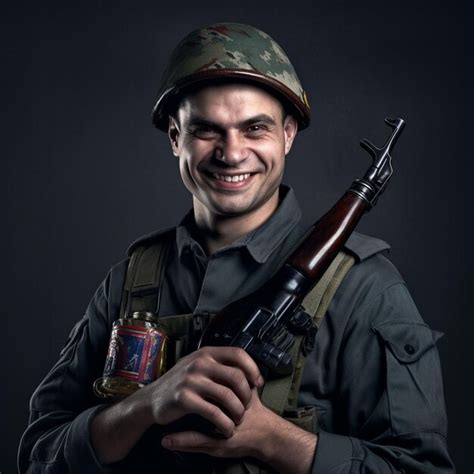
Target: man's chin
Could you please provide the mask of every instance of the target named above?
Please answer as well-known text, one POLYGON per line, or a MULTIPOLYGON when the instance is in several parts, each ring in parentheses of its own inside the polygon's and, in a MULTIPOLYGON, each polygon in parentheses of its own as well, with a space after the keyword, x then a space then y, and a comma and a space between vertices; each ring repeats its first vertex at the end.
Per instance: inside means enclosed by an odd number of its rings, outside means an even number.
POLYGON ((239 201, 240 202, 225 202, 221 201, 215 202, 217 201, 209 202, 206 206, 213 214, 225 217, 233 217, 242 216, 251 213, 253 209, 252 203, 239 201))
POLYGON ((237 217, 245 215, 251 213, 251 209, 247 207, 239 206, 214 206, 211 210, 214 214, 223 217, 237 217))
POLYGON ((268 206, 272 196, 276 196, 275 203, 278 203, 278 193, 274 192, 270 197, 265 196, 252 194, 252 195, 229 196, 221 195, 208 195, 202 200, 195 196, 200 205, 204 206, 208 212, 220 217, 242 217, 261 214, 263 215, 273 212, 272 206, 268 206))

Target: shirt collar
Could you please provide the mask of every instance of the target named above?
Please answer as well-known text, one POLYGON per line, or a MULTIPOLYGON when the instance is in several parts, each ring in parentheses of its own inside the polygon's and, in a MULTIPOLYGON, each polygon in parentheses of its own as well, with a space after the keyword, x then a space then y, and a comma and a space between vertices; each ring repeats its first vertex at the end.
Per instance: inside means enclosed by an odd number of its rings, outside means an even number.
MULTIPOLYGON (((276 210, 268 220, 255 230, 233 242, 233 243, 218 251, 222 252, 232 249, 246 247, 250 255, 259 263, 264 263, 273 251, 288 235, 296 226, 301 219, 302 214, 294 193, 290 187, 281 184, 280 189, 280 203, 276 210)), ((193 211, 191 210, 183 219, 176 229, 176 239, 179 257, 180 259, 185 249, 189 249, 195 253, 205 254, 202 248, 193 236, 198 232, 194 219, 193 211)))

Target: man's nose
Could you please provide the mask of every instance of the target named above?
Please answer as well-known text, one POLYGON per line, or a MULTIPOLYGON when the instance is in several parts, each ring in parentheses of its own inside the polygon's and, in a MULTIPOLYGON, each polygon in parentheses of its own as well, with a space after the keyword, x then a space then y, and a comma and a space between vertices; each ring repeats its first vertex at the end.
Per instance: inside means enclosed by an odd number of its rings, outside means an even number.
POLYGON ((216 155, 219 160, 224 162, 229 165, 236 165, 247 159, 249 152, 244 137, 242 137, 237 133, 228 133, 223 139, 219 149, 216 155))

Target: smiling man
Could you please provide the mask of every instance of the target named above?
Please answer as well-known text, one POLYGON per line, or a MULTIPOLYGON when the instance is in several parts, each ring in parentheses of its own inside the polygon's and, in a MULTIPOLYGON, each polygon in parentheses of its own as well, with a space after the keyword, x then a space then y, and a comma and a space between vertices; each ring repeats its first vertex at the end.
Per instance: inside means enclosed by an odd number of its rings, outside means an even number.
POLYGON ((205 347, 198 349, 196 343, 206 322, 224 306, 263 285, 307 231, 293 191, 282 183, 286 160, 298 131, 309 125, 309 103, 286 53, 266 33, 247 25, 223 23, 196 30, 178 44, 165 71, 153 117, 154 124, 167 134, 184 184, 192 196, 193 208, 175 229, 153 233, 136 241, 129 249, 130 258, 114 266, 94 296, 83 319, 75 326, 58 362, 32 396, 30 423, 20 443, 19 472, 136 473, 256 473, 275 472, 292 474, 369 472, 454 473, 446 445, 446 419, 436 342, 441 335, 424 324, 399 274, 384 254, 390 247, 383 241, 354 233, 343 250, 354 264, 333 296, 301 373, 301 383, 292 383, 290 393, 264 379, 255 361, 242 349, 231 347, 205 347), (101 377, 114 320, 130 317, 133 311, 153 313, 169 334, 171 361, 165 374, 115 403, 102 403, 91 391, 95 380, 101 377), (275 399, 283 402, 282 409, 275 409, 275 399))
POLYGON ((194 217, 197 225, 206 234, 206 246, 209 254, 247 234, 265 222, 277 209, 279 197, 279 186, 282 181, 286 156, 289 152, 297 132, 297 123, 293 115, 286 115, 281 103, 274 97, 260 88, 246 84, 228 84, 205 87, 187 96, 181 103, 176 115, 170 119, 169 135, 174 155, 179 158, 181 177, 186 187, 193 196, 194 217))

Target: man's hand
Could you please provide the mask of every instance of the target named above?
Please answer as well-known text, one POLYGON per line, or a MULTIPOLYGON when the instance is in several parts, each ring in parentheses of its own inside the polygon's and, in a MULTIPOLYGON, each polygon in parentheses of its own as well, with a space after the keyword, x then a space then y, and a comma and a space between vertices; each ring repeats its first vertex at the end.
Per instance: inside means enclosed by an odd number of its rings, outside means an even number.
POLYGON ((253 388, 251 399, 241 421, 235 428, 234 434, 230 438, 226 439, 211 437, 199 432, 191 431, 171 434, 164 437, 162 441, 163 447, 173 450, 188 452, 198 452, 207 454, 217 457, 230 458, 253 457, 270 465, 280 473, 303 474, 309 473, 314 455, 317 439, 315 435, 299 428, 277 415, 262 404, 258 396, 257 390, 253 388))
POLYGON ((154 422, 161 425, 166 425, 188 414, 197 414, 208 420, 216 427, 217 431, 228 437, 232 436, 236 425, 240 422, 251 399, 252 387, 263 385, 263 379, 255 362, 243 349, 230 347, 204 347, 190 354, 179 361, 172 369, 155 382, 140 390, 139 396, 148 400, 154 422))
POLYGON ((121 401, 98 414, 92 422, 92 442, 98 458, 103 463, 111 463, 124 458, 130 451, 144 432, 153 424, 167 425, 189 414, 198 414, 212 423, 220 433, 227 437, 232 436, 236 427, 241 421, 252 396, 252 387, 263 385, 263 379, 255 362, 243 349, 231 347, 204 347, 179 360, 177 364, 160 378, 121 401))

